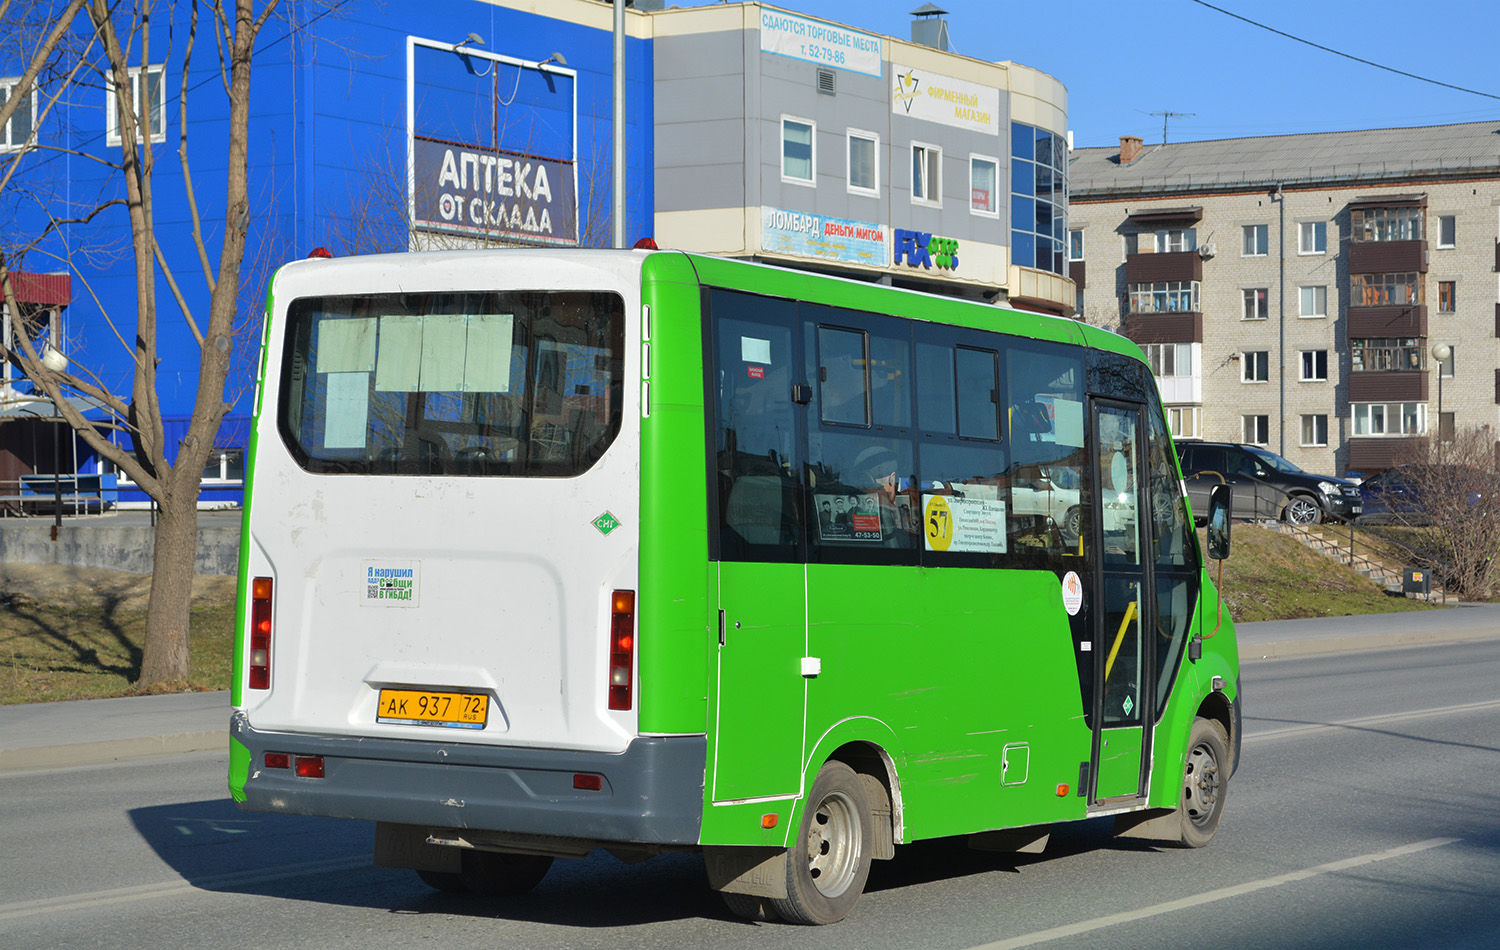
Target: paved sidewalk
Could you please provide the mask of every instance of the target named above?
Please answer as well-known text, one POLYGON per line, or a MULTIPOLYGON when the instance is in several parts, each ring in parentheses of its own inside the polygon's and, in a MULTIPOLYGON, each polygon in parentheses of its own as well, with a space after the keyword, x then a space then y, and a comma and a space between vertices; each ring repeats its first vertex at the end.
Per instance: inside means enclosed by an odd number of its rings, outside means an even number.
MULTIPOLYGON (((25 705, 0 706, 0 772, 94 765, 156 755, 228 750, 229 693, 216 692, 25 705)), ((1237 624, 1243 661, 1486 639, 1500 639, 1500 605, 1479 605, 1438 611, 1237 624)))
POLYGON ((229 742, 229 691, 211 692, 0 706, 0 772, 102 764, 154 755, 227 750, 229 742))
POLYGON ((1368 650, 1485 639, 1500 639, 1500 604, 1479 604, 1422 612, 1408 612, 1236 624, 1241 660, 1248 661, 1360 650, 1368 650))

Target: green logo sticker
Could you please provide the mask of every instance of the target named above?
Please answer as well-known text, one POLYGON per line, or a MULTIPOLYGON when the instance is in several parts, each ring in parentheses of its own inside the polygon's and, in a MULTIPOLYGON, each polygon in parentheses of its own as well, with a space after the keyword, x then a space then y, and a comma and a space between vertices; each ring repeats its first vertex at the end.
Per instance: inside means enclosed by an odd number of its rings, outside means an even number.
POLYGON ((593 526, 606 536, 622 524, 611 512, 606 511, 591 522, 593 526))

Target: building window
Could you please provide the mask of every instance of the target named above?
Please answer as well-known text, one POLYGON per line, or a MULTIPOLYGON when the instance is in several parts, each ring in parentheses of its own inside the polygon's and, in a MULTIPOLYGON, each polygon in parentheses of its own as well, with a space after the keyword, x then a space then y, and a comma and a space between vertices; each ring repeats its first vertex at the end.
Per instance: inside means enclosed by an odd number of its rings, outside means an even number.
POLYGON ((1426 369, 1426 350, 1421 340, 1412 338, 1369 338, 1350 340, 1351 368, 1353 372, 1420 371, 1426 369))
POLYGON ((970 210, 972 214, 994 217, 998 217, 997 197, 996 192, 998 177, 998 159, 980 155, 971 155, 970 162, 971 196, 970 210))
POLYGON ((1083 261, 1085 252, 1084 230, 1080 229, 1069 230, 1068 261, 1083 261))
POLYGON ((1158 282, 1130 284, 1128 289, 1131 313, 1199 312, 1199 281, 1159 281, 1158 282))
POLYGON ((1326 221, 1311 221, 1299 223, 1299 254, 1305 255, 1326 254, 1326 221))
POLYGON ((815 124, 809 120, 782 116, 782 153, 781 176, 784 182, 814 186, 815 154, 815 124))
POLYGON ((936 146, 912 144, 912 201, 937 206, 941 204, 941 150, 936 146))
POLYGON ((1357 209, 1351 212, 1351 240, 1357 242, 1406 240, 1423 240, 1423 208, 1375 208, 1371 209, 1357 209))
POLYGON ((879 197, 879 170, 878 166, 879 138, 876 134, 853 129, 848 129, 847 134, 848 192, 879 197))
POLYGON ((1442 442, 1451 442, 1454 440, 1455 418, 1456 413, 1445 411, 1439 414, 1439 440, 1442 442))
POLYGON ((1443 313, 1454 313, 1456 309, 1456 281, 1438 281, 1438 312, 1443 313))
POLYGON ((1067 202, 1067 144, 1064 136, 1021 123, 1011 123, 1010 197, 1011 245, 1012 264, 1062 274, 1066 274, 1067 202))
POLYGON ((1268 351, 1245 351, 1242 355, 1242 382, 1251 383, 1268 382, 1268 351))
POLYGON ((1154 239, 1155 251, 1159 253, 1181 252, 1196 250, 1196 228, 1162 230, 1155 232, 1154 239))
POLYGON ((1440 248, 1453 248, 1456 244, 1456 215, 1444 215, 1439 217, 1439 233, 1437 245, 1440 248))
POLYGON ((1196 406, 1168 406, 1166 410, 1168 418, 1169 427, 1174 438, 1201 438, 1201 408, 1196 406))
POLYGON ((1417 304, 1423 301, 1423 274, 1413 273, 1359 274, 1351 275, 1350 306, 1380 306, 1417 304))
MULTIPOLYGON (((164 66, 153 66, 146 69, 136 67, 129 70, 132 98, 139 116, 146 117, 144 110, 148 108, 152 142, 165 142, 164 116, 165 99, 164 66), (142 76, 145 72, 145 94, 143 97, 142 76)), ((121 143, 118 107, 113 80, 107 78, 105 111, 107 118, 107 144, 116 145, 121 143)))
POLYGON ((1437 361, 1438 376, 1446 378, 1453 378, 1455 374, 1456 345, 1450 344, 1445 344, 1448 346, 1449 354, 1447 359, 1437 361))
POLYGON ((1242 290, 1242 320, 1264 320, 1268 318, 1268 288, 1253 288, 1242 290))
POLYGON ((1301 445, 1305 447, 1313 447, 1326 446, 1328 442, 1328 418, 1326 414, 1302 414, 1301 419, 1301 445))
POLYGON ((1269 445, 1269 417, 1263 414, 1258 415, 1242 415, 1242 442, 1260 445, 1269 445))
MULTIPOLYGON (((0 152, 14 151, 23 148, 29 140, 34 129, 36 105, 36 93, 34 84, 31 92, 20 97, 9 119, 0 130, 0 152)), ((11 101, 16 86, 21 82, 19 77, 0 78, 0 107, 11 101)))
POLYGON ((1328 350, 1302 350, 1301 355, 1301 371, 1300 380, 1305 381, 1326 381, 1328 377, 1328 350))
POLYGON ((1196 374, 1193 362, 1193 343, 1158 343, 1144 346, 1153 374, 1158 378, 1173 377, 1190 377, 1196 374))
POLYGON ((1402 403, 1356 403, 1351 406, 1353 435, 1363 437, 1396 437, 1426 434, 1426 403, 1406 402, 1402 403))
POLYGON ((1314 285, 1299 287, 1299 318, 1319 318, 1327 316, 1327 288, 1323 285, 1314 285))
POLYGON ((1264 224, 1246 225, 1242 227, 1243 240, 1242 245, 1242 256, 1266 256, 1268 252, 1268 225, 1264 224))

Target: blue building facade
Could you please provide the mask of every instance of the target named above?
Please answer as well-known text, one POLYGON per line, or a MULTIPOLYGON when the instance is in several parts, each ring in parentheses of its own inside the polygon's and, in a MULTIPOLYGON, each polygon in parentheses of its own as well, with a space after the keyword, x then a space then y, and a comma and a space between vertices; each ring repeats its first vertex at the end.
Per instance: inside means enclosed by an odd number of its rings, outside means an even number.
MULTIPOLYGON (((321 247, 336 255, 494 243, 554 246, 607 246, 612 229, 613 42, 610 5, 593 0, 550 0, 543 15, 523 0, 430 0, 422 5, 353 3, 339 8, 285 1, 263 31, 253 65, 249 173, 250 218, 236 345, 225 399, 231 407, 217 439, 218 457, 205 473, 203 505, 239 503, 265 284, 278 265, 321 247)), ((49 105, 61 87, 45 81, 0 135, 0 167, 18 162, 13 180, 0 194, 0 218, 12 222, 0 236, 23 306, 12 327, 62 351, 76 374, 127 397, 133 377, 137 282, 128 217, 117 201, 125 196, 113 100, 86 67, 81 81, 49 105)), ((160 398, 170 445, 185 433, 196 393, 200 348, 188 317, 205 322, 209 294, 178 149, 184 142, 205 245, 215 266, 223 220, 229 116, 216 49, 203 22, 184 75, 189 10, 157 10, 145 64, 135 44, 132 81, 151 117, 154 217, 161 261, 156 274, 160 398)), ((0 488, 32 472, 101 472, 107 464, 86 447, 38 415, 28 381, 8 377, 0 404, 0 488)), ((626 20, 626 233, 629 241, 650 234, 654 204, 652 166, 652 48, 647 18, 632 11, 626 20)), ((0 89, 10 90, 25 63, 0 60, 0 89)), ((145 504, 146 495, 122 480, 120 504, 145 504)), ((115 437, 128 447, 128 429, 115 437)))

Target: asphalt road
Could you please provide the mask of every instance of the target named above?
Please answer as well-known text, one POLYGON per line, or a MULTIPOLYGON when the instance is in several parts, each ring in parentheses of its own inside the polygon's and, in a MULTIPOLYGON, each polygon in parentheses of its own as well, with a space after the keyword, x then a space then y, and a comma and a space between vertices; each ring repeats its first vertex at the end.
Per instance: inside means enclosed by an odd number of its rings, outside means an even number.
POLYGON ((409 873, 370 867, 370 828, 358 823, 238 813, 225 797, 223 755, 199 753, 80 768, 0 773, 0 947, 404 948, 481 946, 542 948, 789 947, 839 948, 1178 947, 1288 948, 1494 947, 1500 916, 1500 640, 1253 662, 1245 666, 1247 725, 1241 771, 1233 778, 1224 826, 1215 842, 1201 851, 1159 850, 1145 842, 1113 841, 1099 822, 1065 829, 1041 856, 984 855, 951 840, 901 847, 894 862, 876 862, 867 894, 848 921, 819 929, 737 922, 705 887, 701 860, 685 854, 628 867, 601 853, 583 862, 560 862, 532 896, 501 900, 435 893, 409 873))

